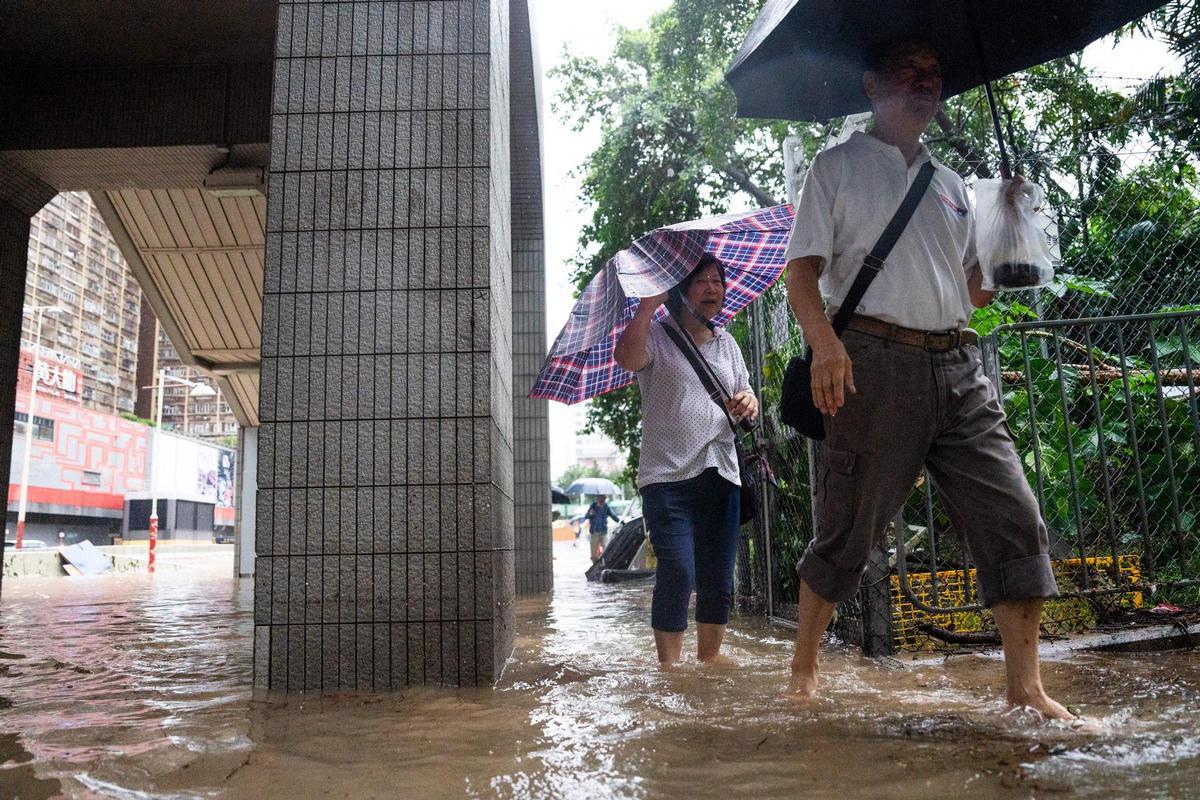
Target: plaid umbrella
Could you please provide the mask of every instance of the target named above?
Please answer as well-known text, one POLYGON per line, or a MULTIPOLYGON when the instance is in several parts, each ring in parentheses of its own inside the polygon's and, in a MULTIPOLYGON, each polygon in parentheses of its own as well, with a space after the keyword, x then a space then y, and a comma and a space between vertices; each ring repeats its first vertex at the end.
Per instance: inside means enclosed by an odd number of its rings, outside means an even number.
MULTIPOLYGON (((640 297, 664 293, 688 275, 705 251, 714 255, 726 265, 727 292, 722 310, 712 320, 721 326, 775 282, 784 268, 784 254, 794 215, 789 204, 749 212, 723 215, 661 228, 642 237, 610 260, 583 291, 554 344, 529 396, 573 404, 630 384, 635 375, 622 369, 614 359, 614 345, 634 314, 640 297)), ((660 307, 657 318, 668 313, 660 307)))

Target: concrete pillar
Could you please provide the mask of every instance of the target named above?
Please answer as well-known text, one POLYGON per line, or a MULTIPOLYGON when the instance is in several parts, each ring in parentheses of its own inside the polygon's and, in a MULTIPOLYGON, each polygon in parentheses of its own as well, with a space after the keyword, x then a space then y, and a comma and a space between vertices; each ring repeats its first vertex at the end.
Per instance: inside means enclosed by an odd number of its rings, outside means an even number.
POLYGON ((325 689, 391 690, 410 684, 482 685, 494 681, 511 651, 513 634, 513 425, 508 56, 508 8, 505 0, 444 0, 419 2, 280 2, 278 12, 265 270, 255 578, 255 686, 286 691, 325 689))
POLYGON ((550 480, 547 400, 531 400, 526 396, 544 360, 546 346, 545 299, 545 259, 541 144, 539 128, 540 71, 535 57, 527 0, 511 0, 511 147, 512 185, 514 432, 515 492, 515 577, 517 593, 524 595, 548 592, 553 586, 551 542, 550 480))
MULTIPOLYGON (((0 158, 0 287, 0 375, 5 376, 0 381, 0 485, 3 497, 7 498, 11 462, 16 391, 16 376, 18 371, 29 240, 30 218, 56 194, 53 189, 5 160, 0 158)), ((0 539, 0 561, 3 553, 3 539, 0 539)))
POLYGON ((235 577, 246 577, 254 574, 255 556, 256 505, 258 458, 258 427, 241 427, 239 431, 236 488, 237 500, 236 505, 237 509, 235 529, 235 577))

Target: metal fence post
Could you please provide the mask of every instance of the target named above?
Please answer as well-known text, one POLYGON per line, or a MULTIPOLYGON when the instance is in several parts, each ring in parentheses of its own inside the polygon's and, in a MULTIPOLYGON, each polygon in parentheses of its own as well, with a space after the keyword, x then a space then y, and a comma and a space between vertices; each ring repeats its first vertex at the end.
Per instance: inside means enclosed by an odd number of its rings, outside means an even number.
POLYGON ((872 657, 891 654, 895 651, 892 624, 890 569, 886 544, 882 542, 871 551, 859 594, 862 613, 862 647, 864 655, 872 657))

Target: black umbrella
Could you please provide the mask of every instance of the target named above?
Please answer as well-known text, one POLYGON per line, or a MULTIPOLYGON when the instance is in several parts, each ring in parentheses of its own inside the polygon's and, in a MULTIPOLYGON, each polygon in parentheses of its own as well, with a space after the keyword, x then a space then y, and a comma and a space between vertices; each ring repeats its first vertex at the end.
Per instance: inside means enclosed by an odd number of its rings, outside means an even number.
POLYGON ((1007 175, 1009 170, 989 81, 1077 51, 1093 41, 1163 5, 1165 0, 768 0, 726 76, 736 95, 739 116, 814 121, 871 110, 861 85, 865 54, 873 45, 903 37, 919 37, 936 49, 943 74, 944 97, 950 97, 984 83, 1007 175))
POLYGON ((566 504, 571 502, 571 499, 560 486, 551 484, 551 504, 566 504))

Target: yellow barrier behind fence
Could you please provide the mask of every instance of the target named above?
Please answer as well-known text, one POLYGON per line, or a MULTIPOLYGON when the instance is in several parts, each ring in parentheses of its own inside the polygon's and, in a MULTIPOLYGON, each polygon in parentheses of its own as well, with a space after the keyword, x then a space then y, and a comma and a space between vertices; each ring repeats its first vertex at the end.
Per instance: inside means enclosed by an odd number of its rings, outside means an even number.
MULTIPOLYGON (((895 647, 899 650, 929 650, 946 644, 922 630, 920 626, 931 625, 957 633, 970 633, 994 630, 994 624, 988 612, 961 612, 941 614, 927 612, 915 606, 901 590, 899 576, 891 575, 892 625, 895 647)), ((1055 560, 1052 564, 1060 588, 1080 589, 1085 585, 1081 564, 1086 564, 1089 587, 1103 591, 1097 596, 1110 605, 1140 608, 1144 604, 1141 591, 1117 592, 1121 587, 1136 586, 1140 580, 1140 561, 1136 554, 1117 555, 1117 575, 1113 574, 1112 557, 1055 560)), ((933 572, 909 573, 908 582, 914 596, 923 604, 940 608, 962 606, 975 602, 975 569, 938 571, 936 602, 933 590, 933 572)), ((1046 633, 1061 634, 1081 631, 1095 626, 1097 618, 1093 603, 1083 597, 1068 597, 1046 602, 1043 611, 1042 627, 1046 633)))

